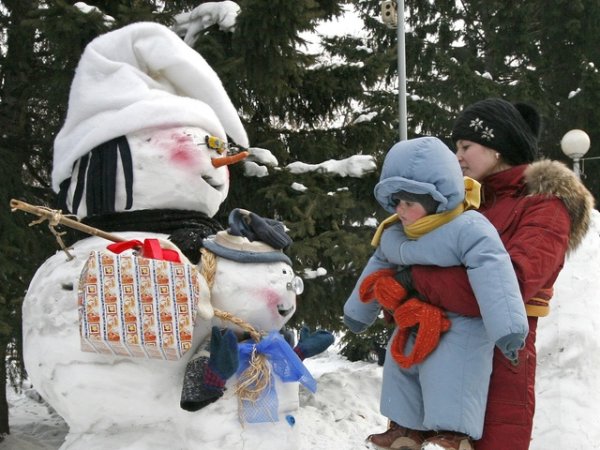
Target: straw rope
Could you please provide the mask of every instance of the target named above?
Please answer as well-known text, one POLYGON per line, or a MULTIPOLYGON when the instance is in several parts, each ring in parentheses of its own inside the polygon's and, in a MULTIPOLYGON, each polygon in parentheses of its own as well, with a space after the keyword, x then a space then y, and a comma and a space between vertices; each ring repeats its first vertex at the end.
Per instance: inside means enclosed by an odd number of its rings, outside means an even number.
POLYGON ((200 251, 201 255, 201 261, 200 272, 204 277, 207 283, 210 291, 214 284, 214 280, 216 272, 216 256, 206 248, 202 248, 200 251))

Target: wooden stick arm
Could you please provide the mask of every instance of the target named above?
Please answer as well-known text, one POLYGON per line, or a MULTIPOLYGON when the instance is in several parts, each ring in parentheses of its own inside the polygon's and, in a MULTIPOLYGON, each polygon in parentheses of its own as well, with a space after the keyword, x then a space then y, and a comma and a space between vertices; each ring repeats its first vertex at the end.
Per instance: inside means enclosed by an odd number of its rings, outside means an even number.
POLYGON ((64 216, 61 211, 38 207, 15 199, 10 199, 10 206, 13 212, 18 209, 48 220, 53 225, 61 224, 88 234, 106 239, 115 242, 121 242, 126 241, 126 239, 90 226, 64 216))

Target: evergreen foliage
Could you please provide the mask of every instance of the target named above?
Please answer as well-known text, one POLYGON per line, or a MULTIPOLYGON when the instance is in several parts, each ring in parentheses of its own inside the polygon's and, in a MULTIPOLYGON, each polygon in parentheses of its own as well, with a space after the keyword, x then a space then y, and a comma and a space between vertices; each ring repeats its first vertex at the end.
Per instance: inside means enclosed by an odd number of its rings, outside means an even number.
MULTIPOLYGON (((324 268, 328 275, 305 279, 305 293, 300 296, 293 327, 301 324, 343 331, 342 306, 372 251, 369 242, 374 229, 366 224, 368 219, 382 219, 386 215, 372 198, 378 172, 359 179, 317 172, 295 175, 282 168, 296 160, 314 164, 359 154, 373 155, 380 165, 386 152, 398 138, 397 33, 380 22, 380 0, 238 0, 241 10, 234 33, 221 32, 216 25, 202 32, 194 46, 216 70, 246 126, 252 146, 269 149, 279 160, 280 169, 270 168, 266 178, 245 177, 241 165, 231 168, 231 191, 216 219, 225 225, 229 211, 238 206, 285 221, 295 242, 290 250, 298 273, 324 268), (323 36, 320 48, 308 45, 321 21, 336 17, 350 3, 365 22, 365 32, 360 36, 323 36), (306 186, 303 192, 291 186, 294 182, 306 186), (368 115, 369 121, 356 120, 368 115)), ((406 0, 406 60, 409 138, 430 133, 448 141, 453 118, 465 105, 492 95, 536 104, 545 121, 541 148, 546 156, 571 163, 560 151, 560 137, 571 128, 585 129, 592 141, 591 157, 600 138, 598 102, 600 94, 599 62, 600 4, 592 0, 539 0, 523 2, 492 0, 406 0)), ((104 0, 86 2, 115 19, 108 22, 100 12, 83 13, 67 0, 0 0, 0 148, 2 164, 0 223, 0 352, 20 347, 20 304, 34 270, 57 248, 46 226, 27 228, 29 218, 9 212, 10 197, 53 207, 55 198, 49 187, 53 140, 65 119, 70 81, 85 44, 101 33, 140 20, 172 24, 174 15, 200 5, 201 1, 104 0)), ((357 358, 386 332, 380 322, 365 336, 346 335, 347 355, 357 358)), ((600 164, 592 160, 585 169, 584 182, 597 198, 600 193, 600 164)), ((4 388, 0 385, 0 433, 9 432, 4 388)))

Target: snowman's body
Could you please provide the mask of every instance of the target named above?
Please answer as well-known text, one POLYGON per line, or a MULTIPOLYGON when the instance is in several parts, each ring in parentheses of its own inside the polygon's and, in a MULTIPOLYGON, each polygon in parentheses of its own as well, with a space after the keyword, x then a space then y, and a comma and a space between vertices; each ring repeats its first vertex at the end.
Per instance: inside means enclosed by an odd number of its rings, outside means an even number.
MULTIPOLYGON (((275 376, 275 382, 279 403, 279 422, 257 424, 242 424, 239 417, 238 400, 235 394, 236 375, 228 381, 225 396, 195 413, 184 411, 179 406, 185 368, 194 351, 189 351, 178 361, 120 357, 81 351, 77 299, 77 285, 80 273, 91 250, 104 250, 108 241, 93 237, 77 242, 71 251, 76 258, 68 262, 66 255, 60 252, 50 258, 40 267, 31 283, 23 308, 25 364, 34 387, 65 420, 69 426, 69 433, 62 449, 97 449, 118 448, 153 449, 171 448, 176 449, 266 448, 291 449, 297 448, 295 427, 290 423, 298 408, 298 383, 283 383, 275 376)), ((261 331, 277 330, 290 318, 295 309, 295 295, 286 288, 293 275, 291 267, 283 262, 252 264, 238 263, 217 257, 217 268, 211 295, 214 306, 246 321, 261 331)), ((209 335, 212 322, 198 317, 194 331, 194 349, 209 335)), ((126 239, 167 238, 160 234, 128 232, 118 234, 126 239)), ((213 319, 215 323, 234 327, 229 323, 213 319)))

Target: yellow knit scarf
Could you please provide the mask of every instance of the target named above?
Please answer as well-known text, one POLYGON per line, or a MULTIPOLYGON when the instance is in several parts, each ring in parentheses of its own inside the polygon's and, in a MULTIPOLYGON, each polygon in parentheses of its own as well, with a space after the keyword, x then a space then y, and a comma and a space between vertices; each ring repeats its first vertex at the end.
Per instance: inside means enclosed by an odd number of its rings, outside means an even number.
MULTIPOLYGON (((480 191, 481 187, 479 182, 469 177, 464 177, 465 191, 465 198, 463 202, 452 210, 426 216, 416 221, 412 224, 404 227, 404 231, 409 239, 416 239, 444 224, 449 222, 466 210, 479 208, 481 199, 480 191)), ((383 232, 385 228, 399 220, 397 213, 382 221, 375 233, 371 243, 374 247, 378 246, 383 232)))

